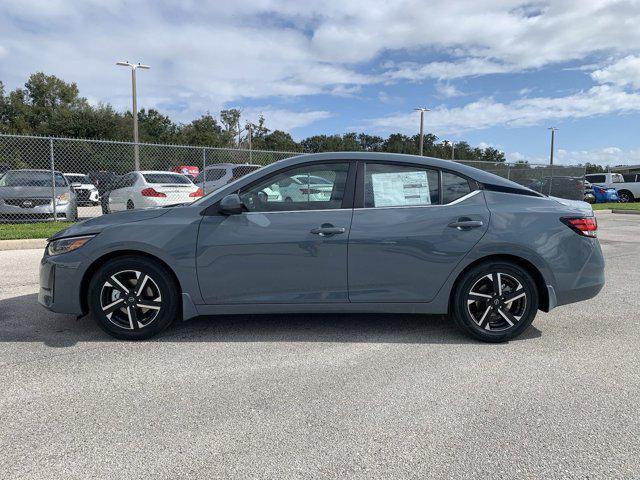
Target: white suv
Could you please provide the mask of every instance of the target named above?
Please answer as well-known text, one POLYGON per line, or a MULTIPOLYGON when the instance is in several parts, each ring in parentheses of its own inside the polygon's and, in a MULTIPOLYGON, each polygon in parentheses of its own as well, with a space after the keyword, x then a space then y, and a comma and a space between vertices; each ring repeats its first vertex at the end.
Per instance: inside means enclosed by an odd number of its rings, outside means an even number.
POLYGON ((203 188, 204 192, 207 194, 235 180, 261 168, 261 165, 222 163, 207 166, 194 180, 195 184, 203 188))
POLYGON ((592 184, 610 187, 616 189, 620 202, 632 202, 640 198, 640 176, 635 174, 627 175, 624 176, 619 173, 612 173, 593 174, 589 174, 585 175, 585 179, 592 184))

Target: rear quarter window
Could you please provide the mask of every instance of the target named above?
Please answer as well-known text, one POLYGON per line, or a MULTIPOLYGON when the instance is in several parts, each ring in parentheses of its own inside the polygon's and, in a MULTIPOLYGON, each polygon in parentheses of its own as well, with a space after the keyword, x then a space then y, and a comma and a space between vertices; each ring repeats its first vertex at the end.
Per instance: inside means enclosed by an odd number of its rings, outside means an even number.
POLYGON ((472 190, 468 180, 455 174, 448 172, 442 172, 442 192, 443 198, 442 203, 445 204, 451 203, 456 200, 470 193, 472 190))

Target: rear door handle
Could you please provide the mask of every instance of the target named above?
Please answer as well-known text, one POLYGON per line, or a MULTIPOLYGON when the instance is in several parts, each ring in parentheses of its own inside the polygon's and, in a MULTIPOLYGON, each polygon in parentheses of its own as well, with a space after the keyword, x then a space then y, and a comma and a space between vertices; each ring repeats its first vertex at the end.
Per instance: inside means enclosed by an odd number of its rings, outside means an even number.
POLYGON ((455 228, 459 230, 464 230, 474 228, 478 228, 483 226, 483 222, 480 220, 459 220, 448 224, 448 227, 455 228))
POLYGON ((310 231, 310 233, 315 234, 321 236, 328 236, 345 233, 345 228, 337 227, 318 227, 320 228, 315 228, 310 231))

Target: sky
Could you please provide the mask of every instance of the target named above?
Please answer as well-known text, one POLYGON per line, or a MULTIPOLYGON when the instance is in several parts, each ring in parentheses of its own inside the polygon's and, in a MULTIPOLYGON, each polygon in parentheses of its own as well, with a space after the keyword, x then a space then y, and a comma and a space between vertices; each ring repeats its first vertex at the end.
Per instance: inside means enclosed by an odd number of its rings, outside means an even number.
POLYGON ((93 104, 109 103, 119 110, 130 109, 130 74, 115 61, 143 62, 152 68, 138 73, 138 107, 158 109, 176 121, 187 122, 207 112, 215 114, 222 108, 241 108, 244 118, 254 121, 263 113, 269 128, 288 130, 297 140, 313 134, 358 131, 385 136, 395 132, 417 134, 420 120, 415 107, 427 107, 425 130, 447 140, 465 140, 474 145, 495 147, 505 151, 509 161, 548 162, 550 127, 557 127, 555 160, 560 163, 640 164, 640 1, 576 0, 531 1, 269 0, 202 1, 191 0, 1 0, 0 5, 0 78, 8 90, 21 86, 30 74, 40 70, 77 83, 83 96, 93 104))

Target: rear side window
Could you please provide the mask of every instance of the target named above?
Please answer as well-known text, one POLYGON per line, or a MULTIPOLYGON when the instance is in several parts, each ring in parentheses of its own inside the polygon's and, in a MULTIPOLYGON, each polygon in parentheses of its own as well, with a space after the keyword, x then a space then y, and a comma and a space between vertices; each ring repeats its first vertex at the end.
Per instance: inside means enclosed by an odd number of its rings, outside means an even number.
POLYGON ((215 181, 220 179, 225 175, 226 171, 225 169, 211 169, 206 171, 206 181, 215 181))
POLYGON ((443 204, 448 204, 470 193, 472 191, 468 180, 455 174, 448 172, 442 172, 442 180, 443 204))
POLYGON ((413 166, 366 163, 365 168, 364 188, 365 192, 364 206, 369 208, 374 207, 419 206, 439 203, 438 178, 438 172, 435 170, 413 166))
POLYGON ((591 175, 587 175, 586 178, 589 182, 594 183, 605 183, 606 181, 606 177, 603 173, 602 175, 598 174, 593 174, 591 175))
POLYGON ((239 178, 259 169, 261 167, 257 166, 245 166, 247 165, 243 166, 234 167, 232 171, 233 173, 233 178, 234 180, 239 178))
POLYGON ((191 181, 186 177, 182 175, 176 174, 171 174, 156 173, 152 174, 142 174, 146 182, 152 184, 191 184, 191 181))

